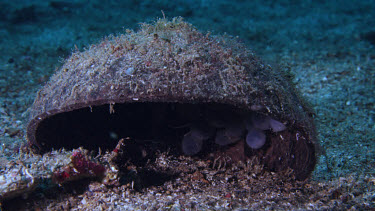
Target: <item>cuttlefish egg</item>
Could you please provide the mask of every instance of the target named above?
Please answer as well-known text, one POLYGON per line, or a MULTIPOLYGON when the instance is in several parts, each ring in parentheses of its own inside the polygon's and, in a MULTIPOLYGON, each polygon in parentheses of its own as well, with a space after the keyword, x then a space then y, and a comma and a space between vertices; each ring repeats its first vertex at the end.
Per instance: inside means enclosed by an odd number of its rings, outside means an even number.
POLYGON ((245 132, 245 128, 242 122, 237 121, 239 122, 234 122, 226 126, 224 130, 225 131, 225 135, 229 137, 236 138, 234 139, 239 139, 243 136, 245 132))
POLYGON ((272 127, 273 132, 280 132, 286 129, 286 126, 282 123, 276 120, 272 119, 271 118, 269 122, 271 129, 272 127))
POLYGON ((245 132, 245 128, 241 125, 233 124, 235 125, 228 126, 227 128, 219 130, 216 132, 215 141, 216 144, 223 146, 227 145, 232 144, 240 140, 243 136, 245 132))
POLYGON ((273 132, 280 132, 286 129, 286 126, 282 123, 276 120, 264 115, 260 114, 252 114, 250 117, 245 119, 244 121, 246 129, 249 131, 253 128, 256 128, 260 130, 265 130, 272 129, 273 132))
POLYGON ((225 129, 220 129, 222 130, 218 130, 216 133, 215 139, 215 143, 221 146, 223 146, 231 144, 236 142, 241 138, 239 137, 231 137, 226 135, 226 133, 225 129))
POLYGON ((199 138, 200 134, 197 134, 197 132, 191 131, 184 135, 182 142, 182 149, 185 155, 193 155, 198 153, 202 149, 203 141, 205 139, 199 138))
POLYGON ((182 149, 185 155, 192 155, 197 154, 201 150, 203 145, 203 141, 209 139, 213 134, 213 128, 211 128, 205 125, 193 125, 188 133, 185 134, 182 141, 182 149))
POLYGON ((254 128, 250 130, 249 130, 247 135, 246 137, 246 141, 247 145, 253 149, 258 149, 262 147, 265 144, 266 140, 266 136, 263 131, 262 131, 258 129, 254 128))
POLYGON ((190 132, 191 132, 193 137, 197 139, 206 140, 213 136, 214 130, 215 129, 205 124, 196 124, 191 127, 190 132))
POLYGON ((253 114, 252 113, 251 118, 252 127, 254 127, 260 130, 266 130, 270 129, 270 120, 271 118, 267 116, 260 114, 253 114))

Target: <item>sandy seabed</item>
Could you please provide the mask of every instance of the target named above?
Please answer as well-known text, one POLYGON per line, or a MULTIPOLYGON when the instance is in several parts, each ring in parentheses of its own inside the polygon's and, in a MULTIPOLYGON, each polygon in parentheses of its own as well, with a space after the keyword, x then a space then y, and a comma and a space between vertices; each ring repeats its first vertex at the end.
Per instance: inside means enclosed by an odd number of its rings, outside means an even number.
POLYGON ((4 210, 111 210, 256 210, 260 209, 315 210, 371 209, 375 208, 375 104, 374 77, 375 73, 374 26, 374 17, 375 4, 371 0, 358 2, 344 1, 338 5, 333 2, 308 1, 297 3, 293 1, 250 1, 173 1, 125 1, 121 3, 92 1, 88 6, 85 1, 16 1, 1 4, 0 21, 0 123, 0 187, 1 205, 4 210), (124 28, 138 28, 138 23, 154 21, 156 17, 162 17, 161 10, 169 17, 182 16, 202 31, 212 31, 212 35, 227 33, 237 36, 261 57, 272 65, 287 65, 295 75, 295 82, 303 95, 312 105, 316 113, 317 126, 321 148, 319 162, 311 178, 307 181, 297 182, 291 178, 281 177, 265 170, 254 160, 224 168, 189 157, 174 157, 165 152, 159 154, 156 162, 149 167, 175 172, 178 176, 162 179, 158 182, 136 187, 131 182, 118 186, 108 186, 92 178, 81 178, 60 186, 52 183, 51 176, 56 169, 69 163, 72 152, 60 150, 41 155, 28 154, 25 137, 25 125, 28 119, 27 112, 38 90, 74 48, 82 49, 112 33, 121 33, 124 28), (185 169, 181 165, 187 163, 192 165, 185 169))

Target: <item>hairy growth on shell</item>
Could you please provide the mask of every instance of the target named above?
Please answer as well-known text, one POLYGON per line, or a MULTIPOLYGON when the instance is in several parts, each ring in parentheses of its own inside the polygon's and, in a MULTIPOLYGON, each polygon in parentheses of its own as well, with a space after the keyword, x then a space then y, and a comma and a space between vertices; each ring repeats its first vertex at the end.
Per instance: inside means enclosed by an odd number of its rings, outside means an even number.
POLYGON ((213 151, 225 152, 227 148, 241 142, 246 143, 238 157, 258 156, 270 170, 279 171, 292 168, 300 179, 306 178, 315 166, 315 131, 310 110, 299 96, 288 76, 288 71, 274 69, 260 60, 240 42, 228 36, 214 36, 203 34, 180 18, 175 18, 170 21, 161 18, 153 24, 143 24, 138 32, 127 30, 125 34, 110 37, 82 52, 74 52, 65 62, 59 70, 39 92, 31 109, 31 119, 27 128, 27 137, 31 145, 39 152, 61 147, 72 148, 82 146, 87 148, 114 147, 120 138, 128 137, 138 140, 139 146, 148 141, 166 143, 175 149, 176 153, 201 156, 213 151))

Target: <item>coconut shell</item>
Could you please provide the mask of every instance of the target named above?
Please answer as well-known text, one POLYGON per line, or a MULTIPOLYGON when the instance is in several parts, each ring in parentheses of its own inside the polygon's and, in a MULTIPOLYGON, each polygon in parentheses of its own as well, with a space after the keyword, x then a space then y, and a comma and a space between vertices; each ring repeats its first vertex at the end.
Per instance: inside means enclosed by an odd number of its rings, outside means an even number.
MULTIPOLYGON (((229 114, 234 113, 244 115, 248 112, 258 112, 282 122, 287 126, 287 130, 280 133, 270 133, 265 148, 258 151, 247 149, 247 156, 259 156, 267 168, 273 171, 293 169, 298 179, 305 179, 314 168, 316 161, 316 136, 311 110, 300 96, 291 80, 289 70, 273 68, 262 61, 237 40, 229 36, 213 36, 201 33, 190 24, 185 22, 180 18, 175 18, 170 21, 161 19, 152 24, 143 24, 138 32, 127 30, 125 34, 111 36, 81 52, 74 52, 51 78, 47 84, 39 91, 30 110, 30 121, 27 127, 27 138, 31 146, 38 152, 42 153, 52 149, 82 147, 91 148, 117 145, 99 135, 91 135, 104 128, 110 132, 113 121, 131 136, 138 134, 137 139, 151 139, 153 134, 165 133, 161 127, 166 115, 173 119, 170 108, 184 110, 176 113, 185 113, 186 118, 206 107, 226 107, 220 110, 229 114)), ((118 140, 118 133, 108 132, 112 138, 118 140)))

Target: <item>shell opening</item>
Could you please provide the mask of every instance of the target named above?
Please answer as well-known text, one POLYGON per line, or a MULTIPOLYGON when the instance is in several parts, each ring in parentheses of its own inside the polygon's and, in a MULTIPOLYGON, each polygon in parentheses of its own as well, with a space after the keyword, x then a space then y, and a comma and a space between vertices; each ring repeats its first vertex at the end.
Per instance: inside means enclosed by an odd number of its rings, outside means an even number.
MULTIPOLYGON (((82 146, 89 149, 112 149, 117 143, 120 138, 130 138, 140 142, 149 141, 166 144, 169 146, 175 146, 176 149, 186 155, 194 155, 200 153, 204 148, 208 149, 233 144, 241 140, 245 140, 246 134, 251 132, 251 128, 263 128, 263 130, 271 128, 269 123, 271 118, 259 115, 252 112, 243 111, 228 105, 218 104, 194 104, 172 103, 156 103, 136 102, 138 103, 118 104, 113 104, 97 106, 92 106, 71 111, 56 114, 40 122, 36 130, 35 138, 42 149, 75 148, 82 146), (247 125, 247 122, 251 122, 251 126, 247 125)), ((251 139, 247 138, 248 146, 254 149, 257 149, 264 145, 266 140, 265 135, 260 139, 258 134, 258 142, 250 141, 251 139), (254 147, 254 143, 258 144, 254 147)), ((272 119, 277 131, 283 131, 286 127, 281 123, 272 119)))
MULTIPOLYGON (((172 103, 137 102, 133 103, 120 103, 86 107, 56 114, 29 124, 28 137, 31 144, 39 148, 39 153, 47 152, 53 149, 74 149, 82 146, 87 149, 96 151, 100 148, 104 150, 113 150, 120 139, 132 140, 131 152, 139 151, 151 155, 158 151, 167 151, 176 155, 192 155, 208 159, 213 153, 219 155, 223 153, 231 156, 231 161, 242 160, 247 157, 256 156, 262 157, 269 168, 278 171, 284 169, 286 165, 281 165, 279 157, 291 160, 293 165, 310 160, 314 153, 312 150, 309 155, 294 153, 292 158, 289 154, 277 154, 286 151, 296 150, 303 151, 307 146, 305 142, 295 140, 295 133, 302 134, 300 139, 306 137, 299 129, 285 124, 267 116, 268 127, 261 130, 256 126, 256 122, 251 117, 255 115, 254 111, 240 109, 231 105, 212 103, 202 103, 198 104, 188 103, 172 103)), ((297 174, 299 178, 304 178, 309 175, 310 169, 297 174)), ((132 156, 133 161, 138 158, 143 161, 143 156, 132 156)))

